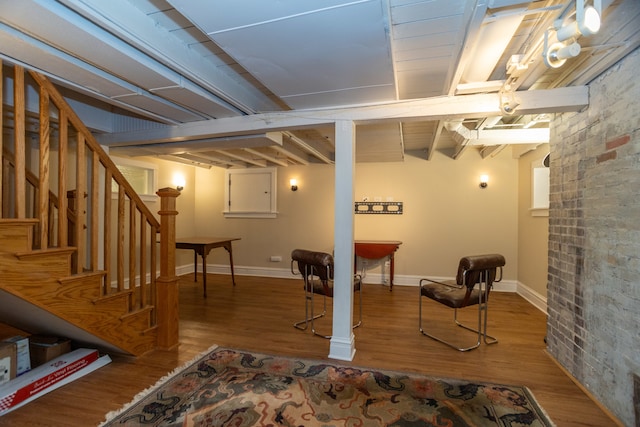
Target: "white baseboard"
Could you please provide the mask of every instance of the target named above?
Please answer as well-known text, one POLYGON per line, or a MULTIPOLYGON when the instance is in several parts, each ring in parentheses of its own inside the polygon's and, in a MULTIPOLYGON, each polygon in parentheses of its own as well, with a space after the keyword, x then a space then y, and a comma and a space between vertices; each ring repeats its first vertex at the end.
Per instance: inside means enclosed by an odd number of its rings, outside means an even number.
MULTIPOLYGON (((517 293, 534 306, 547 315, 547 300, 545 296, 541 295, 524 284, 518 281, 505 279, 500 282, 494 282, 494 292, 508 292, 517 293)), ((292 274, 289 268, 276 268, 244 266, 234 266, 234 270, 235 274, 240 275, 290 279, 298 277, 292 274)), ((394 275, 394 286, 418 286, 420 280, 423 276, 401 275, 394 275)), ((230 275, 230 266, 222 264, 207 264, 207 273, 230 275)), ((368 284, 375 284, 386 283, 386 277, 379 273, 367 273, 363 279, 363 283, 368 284)), ((194 272, 194 268, 193 264, 186 264, 176 268, 176 275, 182 275, 194 272)), ((453 280, 453 277, 430 277, 436 280, 453 280)))
MULTIPOLYGON (((509 292, 516 293, 521 296, 535 307, 547 315, 547 301, 546 297, 538 293, 524 284, 518 281, 505 279, 500 282, 494 283, 494 292, 509 292)), ((240 275, 292 279, 298 277, 290 272, 290 268, 277 268, 242 266, 234 266, 234 273, 240 275)), ((400 275, 394 275, 394 286, 415 286, 417 287, 422 276, 400 275)), ((230 266, 222 264, 207 264, 207 273, 231 275, 230 266)), ((363 283, 368 284, 378 284, 382 283, 386 284, 386 277, 379 273, 367 273, 363 279, 363 283)), ((176 275, 181 275, 193 273, 194 269, 194 264, 186 264, 176 268, 176 275)), ((430 277, 435 280, 453 280, 453 277, 430 277)))
MULTIPOLYGON (((240 266, 234 266, 234 273, 238 275, 254 276, 278 278, 295 278, 300 276, 293 275, 289 268, 276 268, 262 267, 240 266)), ((420 280, 424 276, 400 275, 394 275, 394 286, 418 286, 420 280)), ((494 291, 499 292, 519 292, 519 286, 518 282, 511 280, 501 280, 503 281, 494 283, 494 291)), ((368 284, 375 284, 386 283, 387 279, 381 273, 367 273, 363 278, 363 283, 368 284)), ((207 272, 213 274, 225 274, 230 275, 230 266, 222 264, 207 264, 207 272)), ((188 264, 176 268, 176 275, 182 275, 189 273, 193 273, 193 264, 188 264)), ((452 277, 430 277, 436 280, 452 280, 452 277)))
POLYGON ((520 282, 518 282, 517 293, 534 306, 547 315, 547 298, 520 282))

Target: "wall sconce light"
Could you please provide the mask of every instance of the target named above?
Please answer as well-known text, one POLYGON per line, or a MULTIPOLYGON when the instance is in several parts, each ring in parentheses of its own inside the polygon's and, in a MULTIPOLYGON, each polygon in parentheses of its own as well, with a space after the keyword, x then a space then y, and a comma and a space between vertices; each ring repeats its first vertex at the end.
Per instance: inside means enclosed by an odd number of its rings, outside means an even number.
POLYGON ((480 176, 480 182, 479 186, 482 188, 486 188, 488 186, 489 176, 485 174, 484 174, 480 176))
POLYGON ((173 178, 173 182, 175 186, 175 187, 178 191, 182 191, 184 189, 185 183, 185 179, 183 175, 176 173, 173 178))
POLYGON ((297 181, 296 179, 290 179, 291 191, 297 191, 298 188, 297 181))

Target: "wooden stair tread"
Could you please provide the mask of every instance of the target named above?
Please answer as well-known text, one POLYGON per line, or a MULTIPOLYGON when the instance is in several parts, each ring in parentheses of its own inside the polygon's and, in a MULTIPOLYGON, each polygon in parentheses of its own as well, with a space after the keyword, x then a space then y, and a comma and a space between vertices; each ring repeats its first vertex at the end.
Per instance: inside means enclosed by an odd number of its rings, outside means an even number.
POLYGON ((0 218, 0 226, 3 225, 18 225, 22 224, 29 225, 34 225, 39 223, 38 219, 32 218, 0 218))
POLYGON ((25 259, 31 257, 35 257, 51 255, 60 254, 65 255, 69 255, 76 251, 76 247, 67 247, 63 248, 53 248, 41 249, 24 252, 19 252, 14 255, 20 259, 25 259))
POLYGON ((128 298, 133 292, 132 290, 127 289, 117 292, 111 293, 104 295, 101 296, 93 300, 93 303, 96 304, 109 301, 115 299, 126 297, 128 298))
POLYGON ((158 328, 158 326, 156 325, 154 325, 141 332, 141 335, 148 335, 152 333, 156 333, 158 328))
POLYGON ((82 281, 89 278, 99 277, 103 277, 106 275, 106 271, 99 270, 97 271, 88 271, 80 273, 65 277, 59 278, 58 280, 61 284, 65 284, 70 283, 77 281, 82 281))
POLYGON ((142 313, 146 313, 150 312, 155 308, 151 305, 147 305, 144 307, 132 310, 130 312, 126 313, 121 316, 120 317, 121 320, 125 320, 125 319, 140 315, 142 313))

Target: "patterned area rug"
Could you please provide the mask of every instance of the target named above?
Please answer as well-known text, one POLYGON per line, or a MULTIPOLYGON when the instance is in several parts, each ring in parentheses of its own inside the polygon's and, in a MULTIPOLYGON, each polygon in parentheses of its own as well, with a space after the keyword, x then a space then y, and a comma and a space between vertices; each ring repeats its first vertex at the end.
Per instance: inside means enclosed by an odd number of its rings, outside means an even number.
POLYGON ((424 377, 416 374, 360 368, 320 361, 297 359, 253 353, 218 347, 209 350, 204 356, 160 381, 159 385, 142 393, 130 405, 115 413, 108 414, 103 426, 231 426, 235 427, 256 426, 395 426, 399 427, 516 426, 554 426, 526 387, 478 383, 459 380, 424 377))

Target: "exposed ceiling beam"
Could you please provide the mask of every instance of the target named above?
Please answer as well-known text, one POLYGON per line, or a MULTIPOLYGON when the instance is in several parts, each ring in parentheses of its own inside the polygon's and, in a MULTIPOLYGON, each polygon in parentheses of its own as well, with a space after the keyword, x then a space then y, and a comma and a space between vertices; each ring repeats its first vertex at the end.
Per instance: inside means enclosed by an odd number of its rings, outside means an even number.
POLYGON ((273 156, 271 156, 263 152, 250 148, 243 148, 243 151, 247 151, 246 152, 262 158, 272 163, 282 166, 288 166, 288 162, 284 159, 279 159, 273 156))
POLYGON ((520 144, 543 143, 548 143, 550 138, 550 128, 530 128, 528 129, 504 129, 498 130, 494 129, 486 130, 474 130, 470 131, 470 145, 483 145, 488 146, 508 144, 520 144))
POLYGON ((526 154, 527 152, 535 150, 541 144, 530 144, 526 145, 516 145, 512 146, 512 157, 514 158, 518 158, 526 154))
POLYGON ((143 144, 128 146, 115 146, 110 148, 115 149, 120 149, 119 153, 125 153, 128 151, 128 155, 135 155, 141 151, 149 153, 150 151, 155 154, 173 154, 207 152, 216 149, 250 148, 277 145, 282 145, 283 141, 281 132, 267 132, 262 134, 247 135, 204 139, 174 142, 169 143, 143 144))
POLYGON ((481 156, 483 159, 489 157, 494 157, 502 151, 508 146, 506 145, 493 145, 495 146, 490 146, 482 148, 480 151, 481 156))
POLYGON ((225 156, 213 156, 209 153, 186 153, 179 156, 188 159, 192 159, 198 161, 206 161, 206 162, 216 166, 229 167, 238 166, 239 161, 231 160, 225 156))
POLYGON ((213 151, 224 155, 241 161, 255 166, 262 167, 266 167, 267 165, 266 160, 257 160, 249 156, 226 151, 215 150, 213 151))
POLYGON ((284 132, 285 135, 293 142, 303 149, 323 162, 329 164, 333 163, 330 153, 326 150, 321 149, 317 144, 312 144, 305 141, 289 132, 284 132))
POLYGON ((436 130, 431 137, 427 147, 427 160, 431 160, 437 148, 437 142, 440 138, 444 127, 444 121, 439 120, 436 126, 436 130))
MULTIPOLYGON (((182 141, 278 130, 282 131, 331 124, 341 120, 350 120, 358 124, 380 121, 437 120, 447 120, 502 115, 500 94, 477 94, 461 96, 446 96, 423 99, 329 109, 314 109, 267 113, 187 123, 169 127, 139 131, 101 135, 97 138, 100 143, 109 146, 117 146, 182 141)), ((578 111, 587 106, 589 101, 588 86, 578 86, 544 90, 515 92, 520 105, 517 110, 518 114, 531 114, 578 111)))
POLYGON ((469 143, 468 145, 468 140, 464 140, 463 142, 458 145, 455 149, 455 151, 452 157, 455 160, 459 158, 466 150, 470 145, 469 143))
POLYGON ((493 80, 489 81, 481 82, 465 83, 461 83, 456 86, 454 94, 457 95, 462 95, 478 93, 485 93, 496 92, 501 89, 505 82, 504 80, 493 80))
MULTIPOLYGON (((487 2, 483 0, 479 0, 472 9, 467 9, 467 13, 470 13, 469 22, 467 26, 467 31, 465 35, 465 40, 462 44, 463 48, 460 52, 459 60, 457 62, 457 67, 452 71, 452 75, 444 92, 451 96, 456 95, 456 88, 459 86, 467 67, 470 62, 476 48, 476 44, 467 42, 471 40, 477 40, 488 8, 487 2)), ((437 123, 435 131, 428 144, 427 160, 431 160, 436 150, 436 145, 442 133, 444 126, 444 118, 440 118, 437 123)), ((456 153, 457 156, 464 149, 465 145, 464 143, 456 153)), ((468 2, 469 6, 474 2, 468 2)))
POLYGON ((199 167, 210 169, 212 165, 202 162, 194 161, 182 158, 182 157, 171 155, 159 155, 156 157, 163 159, 174 162, 176 162, 199 167))
POLYGON ((282 147, 274 146, 266 147, 274 151, 278 154, 282 154, 294 161, 300 164, 307 165, 311 162, 309 162, 307 153, 301 150, 298 146, 294 146, 294 144, 286 140, 285 140, 282 147))

